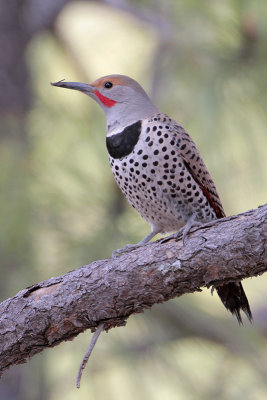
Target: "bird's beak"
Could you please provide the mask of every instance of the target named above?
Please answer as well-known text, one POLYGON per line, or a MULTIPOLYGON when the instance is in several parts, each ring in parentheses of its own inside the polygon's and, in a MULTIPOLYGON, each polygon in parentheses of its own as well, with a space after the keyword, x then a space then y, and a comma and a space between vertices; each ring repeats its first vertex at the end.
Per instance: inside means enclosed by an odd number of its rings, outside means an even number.
POLYGON ((55 86, 70 89, 77 90, 89 95, 95 92, 95 88, 92 86, 86 83, 74 82, 66 82, 63 80, 56 82, 50 84, 53 86, 55 86))

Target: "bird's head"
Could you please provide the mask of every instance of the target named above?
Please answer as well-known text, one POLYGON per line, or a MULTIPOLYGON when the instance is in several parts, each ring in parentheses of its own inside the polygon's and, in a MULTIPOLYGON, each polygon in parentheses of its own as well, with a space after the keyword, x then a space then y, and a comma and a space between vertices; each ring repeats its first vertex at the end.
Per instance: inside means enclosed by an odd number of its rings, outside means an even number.
POLYGON ((157 108, 153 104, 144 90, 134 79, 123 75, 108 75, 98 79, 92 83, 68 82, 63 80, 51 84, 54 86, 77 90, 86 94, 96 101, 101 107, 105 113, 107 119, 108 133, 113 133, 138 120, 146 118, 157 112, 157 108))

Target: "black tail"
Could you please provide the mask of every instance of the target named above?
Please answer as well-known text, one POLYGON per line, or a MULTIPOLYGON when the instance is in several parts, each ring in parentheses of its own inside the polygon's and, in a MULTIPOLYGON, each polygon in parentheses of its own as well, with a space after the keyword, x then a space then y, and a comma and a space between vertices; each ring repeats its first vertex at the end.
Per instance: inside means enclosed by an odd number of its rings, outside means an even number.
POLYGON ((242 310, 246 315, 250 322, 252 322, 252 315, 248 301, 246 295, 242 286, 241 282, 234 282, 217 287, 216 288, 218 294, 222 302, 228 311, 229 310, 237 319, 239 324, 243 324, 240 312, 242 310))

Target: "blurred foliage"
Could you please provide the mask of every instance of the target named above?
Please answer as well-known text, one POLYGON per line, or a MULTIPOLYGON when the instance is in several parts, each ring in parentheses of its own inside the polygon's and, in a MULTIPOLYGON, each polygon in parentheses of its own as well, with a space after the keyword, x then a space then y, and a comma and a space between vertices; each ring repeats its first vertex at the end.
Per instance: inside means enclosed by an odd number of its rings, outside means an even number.
MULTIPOLYGON (((108 257, 115 248, 138 241, 149 232, 149 226, 128 206, 115 185, 110 169, 105 144, 105 120, 101 109, 87 97, 79 93, 52 88, 49 83, 63 78, 89 82, 105 74, 120 73, 136 78, 152 96, 159 109, 169 114, 185 127, 197 144, 215 181, 227 214, 239 213, 266 203, 267 159, 266 107, 267 103, 267 8, 265 0, 146 1, 110 2, 113 7, 101 2, 73 2, 62 8, 55 21, 46 29, 34 34, 25 51, 25 58, 30 74, 34 100, 28 110, 18 113, 1 113, 0 132, 0 203, 1 299, 13 295, 23 287, 88 263, 96 259, 108 257)), ((265 400, 267 395, 266 378, 266 329, 267 313, 264 307, 266 276, 244 282, 255 319, 254 325, 240 328, 208 290, 154 307, 143 316, 131 317, 126 327, 102 335, 83 377, 80 392, 75 391, 75 374, 90 337, 88 332, 70 342, 36 356, 25 365, 13 368, 5 374, 0 384, 0 398, 7 399, 104 399, 220 399, 265 400)))

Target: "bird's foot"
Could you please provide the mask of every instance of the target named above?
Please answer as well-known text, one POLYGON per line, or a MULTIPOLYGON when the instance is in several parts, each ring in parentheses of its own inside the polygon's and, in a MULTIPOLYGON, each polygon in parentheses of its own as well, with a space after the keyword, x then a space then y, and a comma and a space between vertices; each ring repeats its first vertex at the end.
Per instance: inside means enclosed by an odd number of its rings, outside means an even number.
POLYGON ((195 220, 195 216, 193 215, 183 227, 181 228, 175 233, 167 237, 160 240, 160 243, 165 243, 170 240, 173 239, 176 241, 180 240, 181 237, 184 246, 186 244, 186 240, 188 233, 192 231, 193 228, 197 228, 203 225, 199 222, 195 220))
POLYGON ((131 251, 145 245, 146 244, 157 234, 161 231, 159 230, 154 228, 145 238, 138 243, 136 244, 127 244, 124 248, 113 251, 112 256, 112 257, 116 257, 117 255, 131 251))
POLYGON ((125 247, 120 249, 114 250, 112 253, 112 258, 113 258, 119 255, 120 254, 126 253, 138 248, 142 246, 144 244, 138 243, 136 244, 129 244, 125 245, 125 247))
POLYGON ((181 228, 181 229, 177 231, 177 232, 166 237, 159 240, 159 243, 163 244, 164 243, 168 242, 170 240, 175 239, 173 240, 178 241, 182 235, 183 233, 183 228, 181 228))

